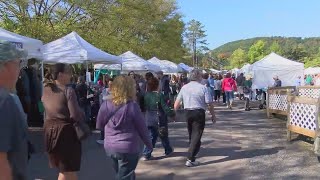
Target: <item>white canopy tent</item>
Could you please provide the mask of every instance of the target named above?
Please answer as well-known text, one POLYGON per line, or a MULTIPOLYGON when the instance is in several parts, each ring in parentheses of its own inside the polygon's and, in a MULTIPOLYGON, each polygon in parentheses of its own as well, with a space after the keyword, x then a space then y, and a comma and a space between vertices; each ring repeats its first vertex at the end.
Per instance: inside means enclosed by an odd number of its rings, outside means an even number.
POLYGON ((33 58, 35 58, 41 60, 43 59, 43 55, 41 51, 41 49, 43 45, 42 41, 35 39, 23 36, 6 30, 2 28, 0 28, 0 38, 1 40, 5 40, 13 43, 17 46, 24 49, 24 50, 28 51, 28 59, 33 58))
POLYGON ((213 73, 221 73, 221 71, 211 68, 212 69, 208 69, 213 73))
POLYGON ((320 74, 320 67, 310 67, 306 69, 305 68, 304 73, 306 75, 313 75, 320 74))
POLYGON ((161 71, 161 68, 157 65, 151 63, 136 55, 130 51, 127 52, 119 56, 122 57, 122 69, 120 64, 109 65, 97 64, 93 67, 96 69, 104 69, 113 70, 132 71, 151 71, 155 72, 157 71, 161 71))
POLYGON ((259 61, 253 64, 250 68, 250 70, 253 74, 253 89, 260 89, 272 86, 274 82, 273 77, 277 75, 282 82, 282 86, 295 86, 295 82, 298 76, 303 76, 304 66, 304 64, 287 59, 275 53, 270 54, 259 61))
POLYGON ((250 71, 250 69, 251 65, 249 64, 245 64, 240 70, 240 72, 245 74, 248 75, 246 74, 251 74, 250 71))
POLYGON ((178 66, 179 66, 185 71, 190 72, 194 69, 193 68, 183 63, 179 63, 178 66))
POLYGON ((170 67, 171 72, 167 72, 170 73, 176 73, 183 72, 183 69, 175 63, 168 60, 162 60, 163 63, 170 67))
POLYGON ((88 62, 96 63, 109 64, 121 64, 122 61, 120 57, 113 55, 107 53, 95 47, 89 43, 79 36, 76 32, 73 32, 59 39, 44 45, 43 51, 44 57, 44 63, 63 63, 72 64, 88 62))
POLYGON ((161 60, 155 57, 154 57, 147 61, 149 61, 149 62, 159 66, 164 73, 172 74, 173 73, 183 72, 183 69, 181 67, 174 63, 170 61, 166 60, 161 60))
POLYGON ((168 65, 164 64, 162 60, 161 60, 156 57, 154 57, 148 60, 148 62, 149 62, 160 67, 161 71, 163 71, 165 73, 171 73, 172 70, 171 69, 168 65))

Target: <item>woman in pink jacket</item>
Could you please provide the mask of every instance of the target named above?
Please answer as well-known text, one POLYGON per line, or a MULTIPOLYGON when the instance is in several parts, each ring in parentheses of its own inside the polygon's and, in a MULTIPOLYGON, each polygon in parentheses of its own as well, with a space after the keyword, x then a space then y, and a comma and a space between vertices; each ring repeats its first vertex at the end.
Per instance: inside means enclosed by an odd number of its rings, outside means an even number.
POLYGON ((234 98, 234 91, 237 91, 237 86, 235 81, 232 77, 231 79, 231 73, 227 73, 225 78, 222 83, 222 91, 226 93, 225 94, 227 102, 227 107, 231 109, 232 109, 232 105, 234 98))

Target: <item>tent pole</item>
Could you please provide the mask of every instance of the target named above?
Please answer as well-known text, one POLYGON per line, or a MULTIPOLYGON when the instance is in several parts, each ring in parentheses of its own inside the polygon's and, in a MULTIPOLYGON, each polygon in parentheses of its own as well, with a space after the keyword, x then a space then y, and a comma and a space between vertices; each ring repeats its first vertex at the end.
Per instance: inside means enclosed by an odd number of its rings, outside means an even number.
POLYGON ((123 57, 121 57, 121 67, 120 71, 122 72, 123 70, 123 66, 122 65, 123 61, 123 57))
POLYGON ((44 81, 44 64, 42 60, 41 62, 41 66, 42 80, 42 85, 44 81))
POLYGON ((41 74, 42 78, 41 76, 42 87, 41 96, 42 98, 44 87, 44 64, 42 59, 41 64, 41 74))
POLYGON ((88 72, 88 62, 86 62, 86 72, 88 72))

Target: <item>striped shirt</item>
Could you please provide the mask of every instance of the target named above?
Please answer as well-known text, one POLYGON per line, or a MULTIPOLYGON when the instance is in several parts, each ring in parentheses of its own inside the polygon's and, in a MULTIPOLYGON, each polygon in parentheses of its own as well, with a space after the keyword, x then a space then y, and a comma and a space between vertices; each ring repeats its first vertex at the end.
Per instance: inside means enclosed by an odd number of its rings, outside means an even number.
POLYGON ((202 109, 206 110, 207 104, 212 103, 212 99, 209 92, 207 87, 198 82, 194 81, 191 81, 191 82, 183 86, 177 97, 177 100, 182 101, 184 105, 184 109, 190 109, 188 110, 197 109, 202 109))

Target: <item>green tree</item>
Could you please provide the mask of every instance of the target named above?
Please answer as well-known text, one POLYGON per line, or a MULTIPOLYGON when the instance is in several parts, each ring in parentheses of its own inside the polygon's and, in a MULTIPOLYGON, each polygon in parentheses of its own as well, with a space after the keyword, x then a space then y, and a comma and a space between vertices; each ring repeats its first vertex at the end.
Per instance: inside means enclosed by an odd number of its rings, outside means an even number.
POLYGON ((303 62, 303 59, 307 57, 308 57, 308 53, 307 53, 303 44, 300 44, 288 50, 285 54, 287 58, 291 59, 296 61, 303 62))
POLYGON ((313 58, 306 58, 305 61, 305 68, 312 67, 319 67, 320 65, 320 57, 317 57, 313 58))
POLYGON ((233 68, 241 68, 247 61, 247 56, 245 51, 240 48, 239 48, 233 52, 229 59, 230 60, 230 64, 232 67, 233 68))
POLYGON ((282 55, 283 51, 282 53, 282 49, 277 41, 274 41, 271 45, 269 49, 269 53, 273 52, 277 54, 282 55))
POLYGON ((27 36, 39 39, 46 43, 61 37, 74 30, 90 43, 103 50, 113 54, 120 54, 126 51, 130 50, 147 59, 157 55, 160 59, 177 60, 182 59, 186 52, 183 46, 183 40, 184 24, 181 17, 177 10, 178 8, 175 0, 108 0, 53 0, 47 1, 41 0, 0 0, 0 26, 8 30, 27 36))
POLYGON ((253 63, 261 59, 266 55, 265 52, 265 42, 261 40, 258 41, 250 47, 250 48, 248 52, 248 58, 250 63, 253 63))
POLYGON ((311 67, 319 67, 320 65, 320 49, 319 47, 318 52, 314 57, 305 57, 304 60, 305 66, 306 68, 311 67))
POLYGON ((188 22, 185 35, 186 40, 187 44, 190 48, 192 52, 193 56, 193 66, 196 66, 196 68, 199 64, 198 57, 198 52, 205 51, 209 50, 207 46, 208 44, 206 39, 205 38, 207 37, 206 33, 204 29, 204 25, 200 24, 202 23, 193 19, 189 22, 188 22))

